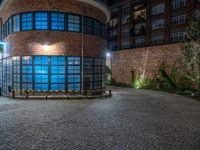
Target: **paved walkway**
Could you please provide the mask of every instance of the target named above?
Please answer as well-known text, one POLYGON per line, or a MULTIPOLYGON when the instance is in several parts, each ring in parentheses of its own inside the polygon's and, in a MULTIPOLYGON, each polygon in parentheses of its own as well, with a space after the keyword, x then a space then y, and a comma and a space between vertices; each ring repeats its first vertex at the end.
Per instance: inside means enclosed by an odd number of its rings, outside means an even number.
POLYGON ((200 150, 200 102, 184 97, 171 94, 153 91, 115 88, 113 98, 111 99, 83 100, 75 100, 67 101, 63 100, 55 101, 50 100, 48 101, 23 101, 4 98, 0 98, 0 150, 32 150, 30 149, 53 150, 200 150))

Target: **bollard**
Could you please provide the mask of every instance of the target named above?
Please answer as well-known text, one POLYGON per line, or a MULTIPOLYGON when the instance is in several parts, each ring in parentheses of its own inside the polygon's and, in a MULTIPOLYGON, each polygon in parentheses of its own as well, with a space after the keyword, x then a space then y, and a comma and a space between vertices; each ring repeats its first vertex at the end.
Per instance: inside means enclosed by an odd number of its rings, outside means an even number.
POLYGON ((112 96, 112 92, 113 91, 109 90, 109 95, 110 99, 112 96))
POLYGON ((13 89, 12 93, 12 97, 15 98, 15 91, 13 89))
POLYGON ((26 99, 30 98, 29 97, 29 92, 27 91, 25 91, 26 95, 26 99))
POLYGON ((89 94, 88 96, 89 93, 86 89, 86 96, 88 99, 89 94))
POLYGON ((45 97, 47 101, 48 98, 48 92, 45 92, 45 97))

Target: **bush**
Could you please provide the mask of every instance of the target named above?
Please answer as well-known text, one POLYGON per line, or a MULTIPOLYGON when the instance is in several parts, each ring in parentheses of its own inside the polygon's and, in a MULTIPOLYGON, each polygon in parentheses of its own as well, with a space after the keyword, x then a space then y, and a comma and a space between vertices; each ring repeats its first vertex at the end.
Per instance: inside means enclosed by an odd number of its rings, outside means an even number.
POLYGON ((119 82, 115 82, 117 81, 113 78, 112 78, 109 85, 114 86, 126 87, 130 88, 133 87, 129 84, 119 82))

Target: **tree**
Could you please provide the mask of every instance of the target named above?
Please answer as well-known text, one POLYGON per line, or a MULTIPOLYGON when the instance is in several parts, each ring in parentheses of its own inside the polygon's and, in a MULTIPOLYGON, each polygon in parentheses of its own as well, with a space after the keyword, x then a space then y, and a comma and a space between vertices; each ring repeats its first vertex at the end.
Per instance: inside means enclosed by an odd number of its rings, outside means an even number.
POLYGON ((195 87, 196 86, 198 85, 199 92, 200 94, 200 16, 195 16, 189 27, 187 33, 186 31, 185 39, 182 44, 181 46, 182 54, 182 62, 186 76, 189 80, 191 80, 195 87))

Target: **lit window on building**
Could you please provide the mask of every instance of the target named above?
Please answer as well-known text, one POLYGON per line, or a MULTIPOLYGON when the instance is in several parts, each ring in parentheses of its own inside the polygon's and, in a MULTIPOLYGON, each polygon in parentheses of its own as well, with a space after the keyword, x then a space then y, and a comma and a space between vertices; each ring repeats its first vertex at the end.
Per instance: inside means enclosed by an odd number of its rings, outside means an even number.
POLYGON ((165 12, 165 3, 160 3, 162 4, 159 4, 152 6, 151 11, 152 16, 153 15, 157 15, 165 12))
POLYGON ((176 9, 181 8, 187 6, 187 0, 172 0, 171 3, 173 9, 176 9))
POLYGON ((13 32, 17 32, 20 31, 20 15, 17 15, 13 16, 13 32))
POLYGON ((74 15, 68 15, 68 31, 75 32, 80 32, 80 16, 74 15))
POLYGON ((33 28, 33 18, 32 13, 25 13, 23 14, 22 15, 22 29, 23 31, 28 30, 32 30, 33 28))
POLYGON ((40 13, 35 13, 35 29, 38 30, 47 30, 48 28, 48 13, 44 12, 38 12, 40 13))
POLYGON ((54 30, 64 30, 65 28, 65 15, 62 13, 52 13, 51 16, 51 29, 54 30))

